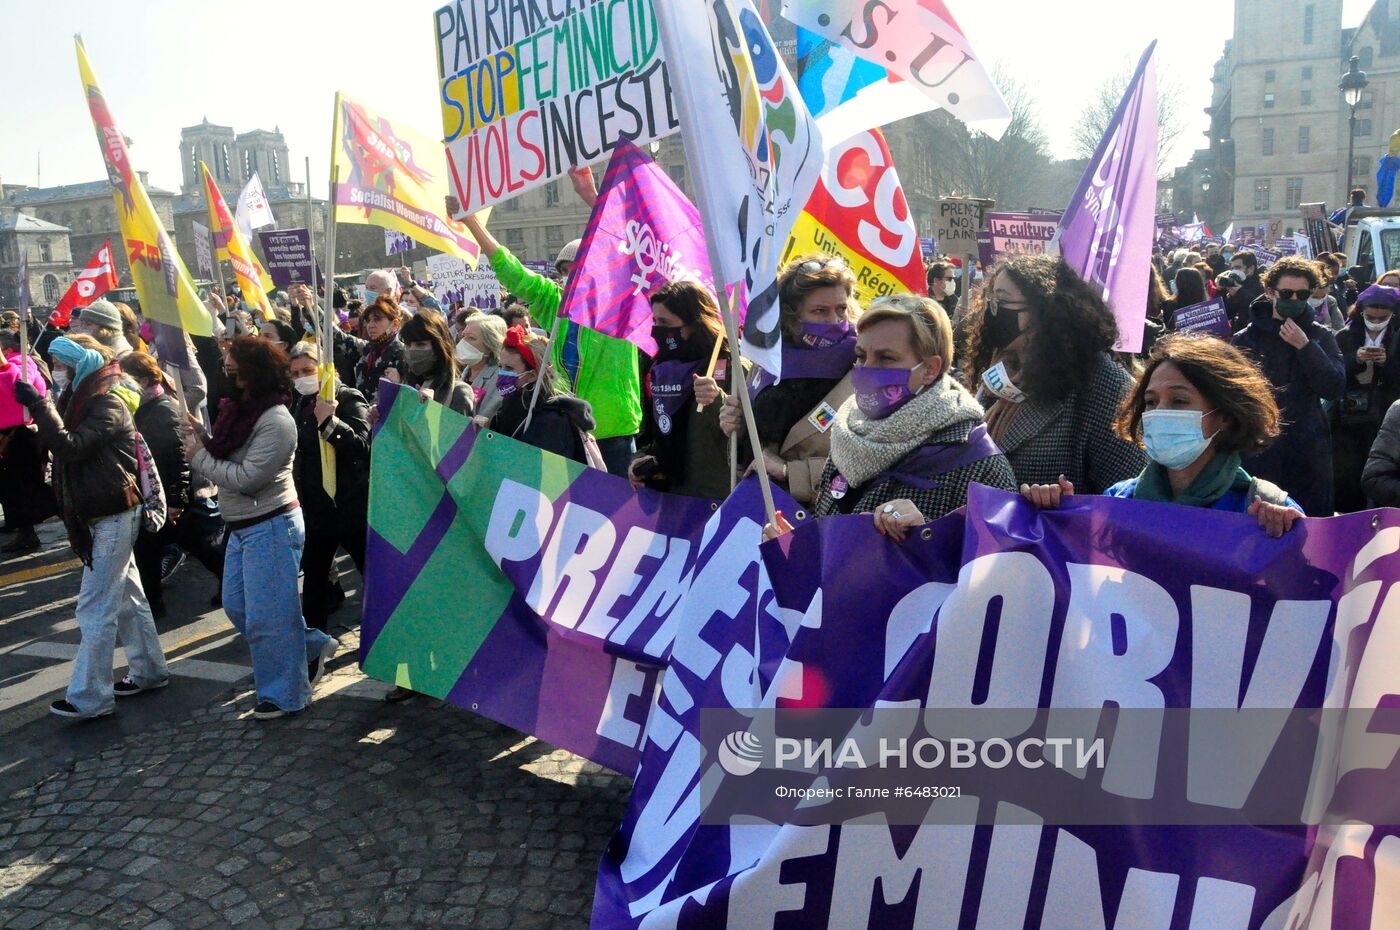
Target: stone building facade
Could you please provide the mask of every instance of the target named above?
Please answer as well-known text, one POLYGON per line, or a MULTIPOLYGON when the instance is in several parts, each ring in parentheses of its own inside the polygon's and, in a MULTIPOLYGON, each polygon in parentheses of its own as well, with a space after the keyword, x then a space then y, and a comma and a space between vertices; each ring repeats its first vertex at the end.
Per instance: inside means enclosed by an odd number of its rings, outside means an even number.
POLYGON ((41 220, 25 213, 15 212, 0 218, 0 308, 15 308, 18 304, 20 287, 19 268, 21 256, 27 255, 31 306, 38 315, 54 307, 74 278, 70 231, 65 227, 41 220))

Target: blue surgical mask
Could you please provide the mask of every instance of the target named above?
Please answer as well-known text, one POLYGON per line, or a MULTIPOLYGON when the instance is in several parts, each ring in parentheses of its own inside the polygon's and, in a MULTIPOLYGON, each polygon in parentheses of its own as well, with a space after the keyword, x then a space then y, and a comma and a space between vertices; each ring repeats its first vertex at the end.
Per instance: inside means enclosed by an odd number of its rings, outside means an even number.
POLYGON ((1152 410, 1144 413, 1142 419, 1145 446, 1147 453, 1152 460, 1170 470, 1184 469, 1196 461, 1206 451, 1215 435, 1204 436, 1202 423, 1205 412, 1192 410, 1152 410))

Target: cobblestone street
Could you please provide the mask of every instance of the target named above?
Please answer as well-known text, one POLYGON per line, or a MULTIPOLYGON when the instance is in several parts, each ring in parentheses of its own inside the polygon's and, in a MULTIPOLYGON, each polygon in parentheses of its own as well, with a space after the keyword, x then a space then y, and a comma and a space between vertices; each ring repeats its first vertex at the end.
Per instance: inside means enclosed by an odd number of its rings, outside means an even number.
MULTIPOLYGON (((597 861, 622 814, 631 784, 621 776, 474 715, 421 698, 397 705, 380 700, 389 687, 359 675, 353 634, 349 634, 307 713, 262 724, 247 716, 254 702, 245 682, 185 718, 133 734, 7 797, 0 806, 0 926, 8 930, 102 928, 166 930, 235 926, 243 930, 356 927, 583 928, 588 924, 597 861)), ((167 690, 132 701, 181 701, 180 681, 167 690)))

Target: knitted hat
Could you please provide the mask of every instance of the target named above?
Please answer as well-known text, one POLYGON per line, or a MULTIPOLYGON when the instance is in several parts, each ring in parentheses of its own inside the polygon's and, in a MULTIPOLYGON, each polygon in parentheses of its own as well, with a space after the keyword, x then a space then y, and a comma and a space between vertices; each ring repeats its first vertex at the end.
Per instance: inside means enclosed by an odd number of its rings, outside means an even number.
POLYGON ((568 262, 572 263, 575 259, 577 252, 581 245, 581 239, 575 239, 564 245, 557 257, 555 263, 557 265, 564 262, 568 262))
POLYGON ((80 321, 86 325, 99 326, 121 331, 123 327, 123 321, 120 313, 114 304, 104 299, 99 299, 81 310, 80 321))

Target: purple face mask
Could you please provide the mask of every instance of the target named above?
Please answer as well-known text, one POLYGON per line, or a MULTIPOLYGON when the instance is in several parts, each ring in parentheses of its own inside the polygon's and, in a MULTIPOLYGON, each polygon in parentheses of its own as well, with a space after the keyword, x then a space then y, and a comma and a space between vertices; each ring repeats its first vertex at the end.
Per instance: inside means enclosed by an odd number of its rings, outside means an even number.
POLYGON ((513 372, 503 369, 497 371, 496 380, 498 394, 502 397, 507 397, 515 393, 518 389, 518 373, 513 372))
POLYGON ((837 345, 846 339, 850 331, 850 323, 844 320, 838 323, 817 323, 807 322, 802 324, 802 333, 800 340, 804 347, 815 349, 824 349, 837 345))
POLYGON ((913 399, 917 392, 910 389, 908 385, 912 373, 924 366, 921 364, 910 369, 898 368, 879 368, 858 366, 852 369, 851 376, 857 404, 862 413, 870 419, 884 419, 913 399))

